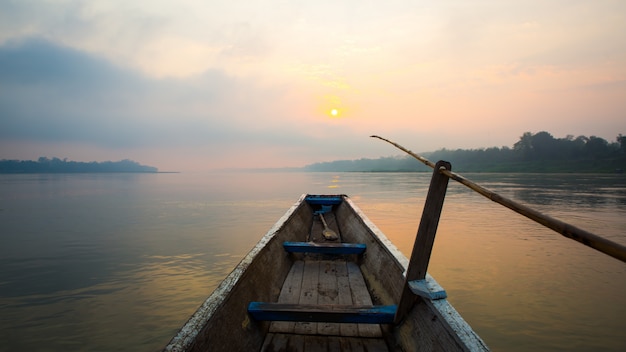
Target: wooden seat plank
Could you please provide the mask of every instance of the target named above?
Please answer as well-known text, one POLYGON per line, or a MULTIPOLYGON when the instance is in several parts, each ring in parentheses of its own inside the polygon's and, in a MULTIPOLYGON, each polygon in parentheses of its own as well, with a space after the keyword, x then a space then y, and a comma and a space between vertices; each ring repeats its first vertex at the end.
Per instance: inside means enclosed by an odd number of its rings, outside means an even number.
POLYGON ((365 347, 364 343, 361 339, 351 338, 345 338, 341 340, 341 344, 340 347, 342 351, 361 352, 368 352, 365 347))
MULTIPOLYGON (((341 265, 336 265, 337 272, 338 304, 346 305, 350 305, 354 303, 352 297, 346 262, 342 260, 341 265)), ((340 325, 340 336, 358 336, 358 329, 357 324, 353 323, 344 323, 340 325)))
POLYGON ((328 339, 320 336, 309 335, 304 337, 304 348, 306 352, 329 352, 328 345, 328 339))
MULTIPOLYGON (((304 267, 304 261, 297 261, 294 262, 279 294, 278 302, 285 303, 298 303, 300 298, 300 293, 302 286, 304 267)), ((275 321, 271 323, 269 331, 272 332, 280 332, 289 333, 293 332, 295 323, 293 322, 275 321)))
POLYGON ((279 333, 269 333, 261 349, 262 352, 286 351, 300 352, 304 351, 308 352, 313 350, 318 351, 341 352, 387 352, 389 350, 385 342, 382 338, 366 338, 348 337, 330 336, 308 335, 285 334, 279 333))
POLYGON ((371 324, 388 324, 392 323, 397 307, 394 305, 382 306, 360 305, 331 305, 309 304, 290 304, 259 302, 251 302, 248 307, 248 311, 255 320, 274 320, 304 322, 327 322, 348 323, 371 324))
POLYGON ((366 249, 366 245, 357 243, 327 243, 305 242, 284 242, 283 246, 286 251, 292 253, 307 253, 330 254, 340 255, 359 254, 363 254, 366 249))
MULTIPOLYGON (((318 304, 323 305, 329 305, 338 304, 338 295, 337 268, 338 264, 345 264, 335 261, 326 260, 320 262, 319 271, 318 300, 318 304)), ((319 334, 328 335, 339 335, 339 323, 324 322, 320 322, 317 329, 319 334)))
MULTIPOLYGON (((372 305, 372 300, 359 267, 356 263, 350 262, 346 263, 348 272, 353 301, 354 305, 372 305)), ((382 337, 382 331, 378 325, 364 324, 358 324, 359 336, 368 337, 382 337)))
MULTIPOLYGON (((328 309, 336 312, 335 317, 354 315, 359 308, 373 308, 372 300, 359 267, 356 263, 344 260, 318 260, 311 258, 305 261, 295 261, 282 287, 278 300, 287 310, 304 311, 308 309, 316 310, 324 315, 328 309), (340 312, 342 308, 347 311, 340 312)), ((272 321, 262 351, 290 350, 299 351, 314 349, 338 351, 387 351, 378 320, 374 323, 337 323, 302 321, 272 321), (313 340, 304 336, 315 336, 313 340)), ((392 317, 394 307, 387 307, 387 314, 383 321, 387 323, 392 317)), ((346 318, 326 318, 321 320, 342 321, 346 318)), ((274 306, 278 303, 267 303, 274 306)))
POLYGON ((341 344, 340 351, 365 352, 385 352, 389 351, 389 350, 385 342, 382 338, 341 338, 341 344))
POLYGON ((269 332, 266 336, 263 344, 260 351, 286 351, 288 347, 289 335, 285 334, 276 334, 269 332))
MULTIPOLYGON (((319 261, 311 260, 304 262, 304 267, 302 285, 300 293, 299 304, 317 304, 318 296, 319 270, 319 261)), ((294 329, 294 333, 305 334, 313 334, 317 333, 317 324, 310 322, 296 322, 294 329)))

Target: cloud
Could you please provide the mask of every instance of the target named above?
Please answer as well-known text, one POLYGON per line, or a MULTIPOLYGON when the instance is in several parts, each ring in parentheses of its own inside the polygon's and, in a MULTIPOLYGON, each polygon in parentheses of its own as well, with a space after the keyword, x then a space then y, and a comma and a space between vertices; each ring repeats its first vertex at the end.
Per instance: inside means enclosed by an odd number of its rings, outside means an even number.
POLYGON ((624 2, 513 2, 473 1, 471 6, 461 2, 428 2, 392 1, 384 4, 369 1, 319 2, 250 1, 210 2, 196 0, 135 2, 116 0, 12 1, 0 0, 0 125, 0 157, 18 157, 22 146, 40 146, 39 150, 79 150, 130 157, 140 151, 153 159, 190 155, 232 165, 290 165, 343 158, 378 157, 390 151, 366 138, 373 133, 395 138, 422 153, 440 148, 473 148, 510 145, 525 131, 549 130, 554 136, 592 134, 611 140, 623 127, 626 45, 619 35, 624 32, 624 2), (328 110, 340 108, 341 119, 329 119, 328 110))
POLYGON ((104 60, 82 52, 40 40, 29 40, 0 48, 0 87, 4 93, 0 97, 0 136, 4 138, 27 139, 54 141, 87 141, 107 147, 120 147, 175 144, 184 139, 186 143, 208 139, 222 139, 233 134, 238 118, 230 115, 229 103, 237 103, 237 96, 250 89, 250 84, 230 78, 218 71, 209 71, 197 78, 187 81, 172 79, 153 79, 114 65, 104 60))
MULTIPOLYGON (((138 76, 120 69, 104 61, 72 49, 56 46, 43 40, 28 40, 20 43, 12 43, 0 49, 0 86, 5 93, 0 97, 0 123, 2 127, 0 134, 5 138, 19 138, 39 139, 51 141, 60 140, 68 141, 91 140, 107 143, 107 135, 111 136, 113 126, 118 125, 120 131, 124 131, 130 122, 123 116, 132 112, 129 106, 132 99, 146 84, 138 76), (117 109, 121 109, 123 114, 112 114, 117 109)), ((132 143, 132 135, 123 132, 114 138, 118 143, 126 144, 132 143)))
POLYGON ((208 156, 240 150, 240 154, 254 152, 263 148, 273 151, 269 154, 295 159, 299 150, 311 150, 310 156, 332 155, 340 143, 321 142, 344 135, 343 140, 352 140, 347 125, 339 122, 327 129, 326 122, 317 120, 309 111, 298 112, 298 97, 290 95, 290 85, 265 85, 251 78, 232 77, 220 71, 211 70, 192 78, 153 78, 115 65, 94 55, 39 39, 29 39, 0 47, 0 129, 0 139, 7 141, 29 141, 35 145, 46 143, 74 144, 116 150, 143 149, 176 150, 208 156))

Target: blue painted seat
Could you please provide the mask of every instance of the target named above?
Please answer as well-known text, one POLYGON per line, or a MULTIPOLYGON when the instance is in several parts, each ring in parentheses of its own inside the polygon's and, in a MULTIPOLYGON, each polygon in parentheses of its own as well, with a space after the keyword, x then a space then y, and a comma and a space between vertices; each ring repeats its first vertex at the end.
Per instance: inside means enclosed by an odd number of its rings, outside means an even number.
POLYGON ((286 251, 292 253, 306 253, 329 254, 343 255, 354 254, 364 254, 367 245, 359 243, 325 243, 303 242, 284 242, 283 246, 286 251))
POLYGON ((396 305, 379 306, 365 305, 317 305, 252 302, 248 304, 248 311, 255 320, 276 321, 319 322, 342 323, 385 324, 392 324, 397 309, 396 305))

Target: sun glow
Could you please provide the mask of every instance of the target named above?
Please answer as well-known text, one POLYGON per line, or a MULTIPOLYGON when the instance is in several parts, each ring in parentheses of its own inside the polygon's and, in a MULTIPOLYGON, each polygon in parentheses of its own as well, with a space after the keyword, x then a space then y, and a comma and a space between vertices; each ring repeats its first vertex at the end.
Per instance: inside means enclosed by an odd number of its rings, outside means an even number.
POLYGON ((338 117, 339 115, 339 110, 337 109, 331 109, 330 114, 333 117, 338 117))

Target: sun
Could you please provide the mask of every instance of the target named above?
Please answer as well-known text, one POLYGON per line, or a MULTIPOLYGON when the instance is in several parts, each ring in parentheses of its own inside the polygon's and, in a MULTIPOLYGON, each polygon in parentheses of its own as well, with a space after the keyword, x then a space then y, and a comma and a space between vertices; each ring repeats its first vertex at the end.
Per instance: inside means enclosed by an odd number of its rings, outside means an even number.
POLYGON ((333 117, 338 117, 339 115, 339 110, 337 109, 331 109, 330 114, 333 117))

